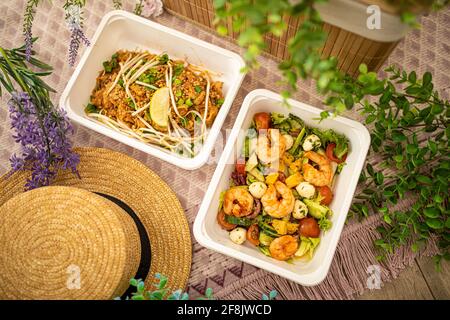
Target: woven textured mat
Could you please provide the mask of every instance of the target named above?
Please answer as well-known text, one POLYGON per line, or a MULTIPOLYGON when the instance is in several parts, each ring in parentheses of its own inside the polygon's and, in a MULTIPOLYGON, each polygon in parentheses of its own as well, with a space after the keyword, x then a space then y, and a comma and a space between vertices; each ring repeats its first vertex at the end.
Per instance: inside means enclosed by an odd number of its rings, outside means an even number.
MULTIPOLYGON (((365 291, 367 278, 367 267, 376 263, 372 242, 377 236, 375 228, 380 222, 377 217, 371 217, 361 223, 351 222, 345 227, 328 276, 322 284, 309 288, 300 286, 247 264, 203 248, 193 240, 193 266, 187 290, 193 297, 203 293, 206 287, 212 287, 217 298, 258 298, 262 292, 277 288, 280 298, 290 298, 335 299, 350 298, 365 291)), ((413 31, 398 45, 387 63, 395 63, 407 69, 413 68, 419 73, 429 71, 433 72, 436 87, 445 98, 449 98, 450 71, 450 9, 422 18, 422 29, 413 31)), ((194 220, 203 196, 215 168, 215 164, 209 164, 196 171, 185 171, 82 127, 75 125, 74 141, 77 146, 104 146, 127 154, 143 162, 169 184, 178 196, 191 226, 194 220)), ((67 48, 69 41, 69 33, 64 22, 64 14, 59 1, 52 6, 46 1, 39 5, 33 29, 34 35, 41 37, 35 47, 41 59, 55 67, 55 72, 46 79, 58 92, 53 98, 57 101, 73 70, 67 63, 67 48)), ((276 62, 264 57, 259 60, 262 67, 246 76, 223 127, 223 133, 232 127, 235 117, 246 94, 255 88, 265 88, 275 91, 280 89, 276 84, 280 78, 276 62)), ((23 44, 21 23, 24 5, 24 0, 0 2, 0 46, 5 47, 14 47, 23 44)), ((165 13, 155 21, 225 48, 238 52, 242 52, 236 45, 188 22, 165 13)), ((18 149, 11 136, 5 96, 1 102, 0 115, 0 175, 9 170, 9 156, 18 149)), ((415 256, 405 247, 381 265, 381 275, 383 282, 395 278, 402 269, 412 263, 415 256)), ((85 10, 85 30, 88 37, 92 36, 103 15, 112 9, 112 1, 88 1, 85 10)), ((320 107, 321 101, 312 82, 307 81, 300 84, 298 92, 294 95, 295 99, 320 107)), ((123 1, 125 10, 132 10, 134 1, 123 1)), ((437 249, 431 244, 422 254, 432 254, 437 249)), ((354 119, 360 119, 355 112, 346 115, 354 119)), ((407 207, 410 203, 407 198, 399 207, 407 207)), ((218 143, 224 144, 223 138, 219 138, 218 143)))

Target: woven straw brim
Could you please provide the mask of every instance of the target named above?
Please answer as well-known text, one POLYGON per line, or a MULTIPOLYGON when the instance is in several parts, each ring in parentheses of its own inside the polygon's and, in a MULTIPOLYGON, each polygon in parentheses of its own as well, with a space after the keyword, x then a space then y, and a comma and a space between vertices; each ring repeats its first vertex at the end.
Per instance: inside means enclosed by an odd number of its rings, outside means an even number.
MULTIPOLYGON (((171 290, 185 289, 190 271, 192 256, 190 231, 186 217, 177 197, 167 184, 152 171, 140 162, 124 154, 103 148, 74 148, 75 152, 79 154, 81 160, 78 168, 81 180, 69 171, 59 173, 53 185, 70 186, 108 195, 123 201, 136 213, 147 231, 151 246, 151 262, 149 274, 145 280, 146 287, 150 289, 155 282, 155 273, 159 273, 168 277, 167 288, 171 290)), ((23 192, 26 181, 30 174, 26 172, 17 172, 9 176, 7 174, 0 178, 0 205, 16 195, 23 192)))
POLYGON ((0 207, 0 299, 111 299, 124 293, 128 286, 129 280, 137 271, 140 260, 140 241, 137 228, 132 218, 118 206, 100 196, 82 189, 58 186, 41 188, 17 195, 0 207))

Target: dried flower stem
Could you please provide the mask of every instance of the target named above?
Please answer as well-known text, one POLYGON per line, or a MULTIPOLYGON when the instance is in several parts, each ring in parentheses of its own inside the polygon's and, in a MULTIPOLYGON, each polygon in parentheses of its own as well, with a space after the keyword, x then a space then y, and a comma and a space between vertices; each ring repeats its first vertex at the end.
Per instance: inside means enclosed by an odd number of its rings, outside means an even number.
POLYGON ((133 12, 137 15, 141 15, 143 7, 143 0, 137 0, 135 7, 133 12))
POLYGON ((23 22, 23 34, 25 38, 24 41, 25 41, 26 49, 26 57, 28 62, 30 58, 32 53, 32 43, 33 45, 32 36, 32 26, 34 19, 35 9, 37 6, 39 2, 39 0, 28 0, 26 4, 23 22))
POLYGON ((120 0, 113 0, 112 3, 113 1, 113 5, 114 9, 118 10, 122 8, 122 1, 120 0))

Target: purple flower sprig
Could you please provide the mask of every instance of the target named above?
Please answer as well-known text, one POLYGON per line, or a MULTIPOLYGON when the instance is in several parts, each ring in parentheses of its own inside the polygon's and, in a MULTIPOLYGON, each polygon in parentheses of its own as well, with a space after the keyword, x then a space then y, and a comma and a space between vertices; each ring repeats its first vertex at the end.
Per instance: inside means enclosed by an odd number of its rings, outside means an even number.
MULTIPOLYGON (((76 60, 81 43, 89 47, 90 43, 83 30, 82 8, 85 6, 86 0, 66 0, 63 6, 65 13, 65 19, 70 32, 70 41, 68 55, 68 61, 71 67, 74 65, 76 60)), ((25 46, 26 61, 30 61, 32 54, 33 41, 32 28, 37 7, 40 1, 41 0, 27 0, 26 2, 23 20, 23 31, 25 46)))
POLYGON ((78 27, 75 27, 71 29, 71 38, 69 46, 68 60, 70 66, 74 66, 78 53, 81 42, 82 42, 87 46, 91 45, 89 41, 85 35, 82 29, 78 27))
POLYGON ((78 53, 81 43, 84 43, 84 45, 89 46, 90 42, 83 32, 82 25, 83 20, 82 17, 82 8, 86 2, 83 0, 67 0, 64 6, 65 14, 65 19, 69 29, 71 33, 70 40, 68 56, 69 65, 74 66, 78 53))
POLYGON ((11 127, 14 132, 13 137, 16 143, 19 143, 21 147, 21 155, 13 154, 10 159, 13 172, 20 170, 31 170, 31 176, 24 187, 29 190, 42 186, 49 185, 60 169, 70 169, 73 173, 78 174, 77 170, 77 166, 80 160, 78 155, 72 151, 72 145, 67 136, 73 133, 73 129, 64 111, 56 108, 51 108, 47 111, 43 112, 38 109, 28 94, 23 92, 13 92, 8 104, 11 122, 11 127))
POLYGON ((39 2, 39 0, 27 0, 25 8, 25 10, 23 22, 23 31, 26 53, 26 60, 29 61, 32 54, 33 39, 32 32, 32 27, 34 19, 35 12, 35 8, 36 8, 39 2))

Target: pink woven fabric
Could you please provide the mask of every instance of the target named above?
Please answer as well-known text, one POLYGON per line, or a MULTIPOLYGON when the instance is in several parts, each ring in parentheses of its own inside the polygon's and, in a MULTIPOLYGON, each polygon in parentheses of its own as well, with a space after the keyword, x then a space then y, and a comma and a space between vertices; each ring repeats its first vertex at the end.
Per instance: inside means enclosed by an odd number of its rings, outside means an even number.
MULTIPOLYGON (((281 298, 298 299, 337 299, 350 298, 366 289, 367 269, 369 265, 376 264, 372 242, 377 236, 375 228, 380 222, 379 217, 372 217, 360 223, 355 221, 350 222, 344 229, 329 275, 322 284, 314 287, 303 287, 239 261, 203 248, 193 240, 193 257, 192 270, 187 290, 194 297, 204 292, 206 287, 212 287, 217 298, 259 298, 262 292, 277 289, 281 298)), ((396 63, 407 69, 415 69, 419 74, 427 70, 433 73, 436 87, 448 100, 450 78, 447 72, 450 68, 450 9, 422 18, 423 29, 411 32, 392 54, 388 63, 396 63)), ((190 226, 194 221, 198 208, 215 168, 213 163, 194 171, 185 171, 75 124, 75 145, 106 147, 123 152, 143 162, 163 178, 177 194, 185 210, 190 226)), ((41 2, 32 32, 40 38, 35 47, 41 58, 56 69, 47 80, 59 93, 53 96, 56 103, 73 70, 67 63, 67 50, 69 35, 64 20, 64 13, 59 3, 41 2)), ((261 68, 247 75, 223 127, 223 132, 232 127, 235 117, 246 94, 255 88, 267 88, 274 91, 281 89, 276 84, 280 77, 276 62, 264 57, 260 59, 261 68)), ((25 0, 0 2, 0 43, 2 47, 14 47, 23 44, 21 22, 25 0)), ((237 46, 190 23, 165 13, 155 21, 217 45, 238 52, 242 52, 237 46)), ((12 139, 6 106, 7 93, 1 100, 0 115, 0 175, 9 170, 8 158, 17 148, 12 139)), ((412 263, 415 256, 408 248, 403 248, 381 266, 383 282, 395 278, 402 269, 412 263)), ((102 16, 112 8, 112 1, 88 1, 85 11, 85 28, 87 36, 92 36, 102 16)), ((321 99, 317 94, 313 83, 307 81, 300 84, 295 99, 320 107, 321 99)), ((437 251, 431 244, 422 254, 431 254, 437 251)), ((132 9, 134 1, 123 1, 127 10, 132 9)), ((354 111, 346 115, 354 119, 360 119, 354 111)), ((409 206, 408 198, 398 206, 409 206)), ((218 144, 226 142, 219 138, 218 144)))

